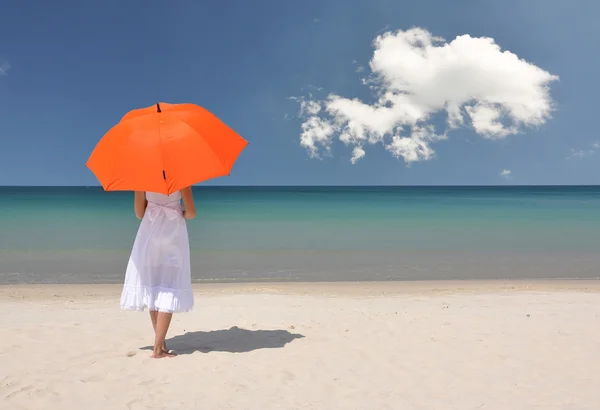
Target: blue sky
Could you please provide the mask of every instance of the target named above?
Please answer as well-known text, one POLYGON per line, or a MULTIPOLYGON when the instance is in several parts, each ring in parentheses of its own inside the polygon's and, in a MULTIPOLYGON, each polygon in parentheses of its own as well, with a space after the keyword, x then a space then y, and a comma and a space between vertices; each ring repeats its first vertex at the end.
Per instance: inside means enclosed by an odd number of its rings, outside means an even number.
POLYGON ((593 145, 600 140, 597 129, 597 107, 600 31, 595 19, 600 13, 599 1, 511 0, 502 2, 427 0, 417 2, 382 0, 306 0, 301 2, 232 0, 225 2, 201 1, 107 0, 95 2, 41 1, 4 2, 0 16, 0 151, 0 185, 98 185, 85 163, 97 140, 129 110, 162 101, 195 103, 206 107, 251 142, 238 161, 231 176, 210 183, 231 185, 446 184, 600 184, 600 151, 593 145), (305 97, 310 93, 334 94, 366 101, 374 99, 371 89, 360 81, 368 75, 376 36, 389 31, 406 30, 417 26, 450 42, 458 36, 491 37, 501 47, 560 79, 549 84, 553 107, 552 118, 522 134, 492 140, 483 138, 467 126, 451 130, 446 140, 433 143, 434 157, 407 165, 403 159, 394 157, 382 144, 369 145, 365 157, 351 164, 352 148, 333 138, 331 154, 312 159, 300 142, 303 119, 298 117, 299 103, 288 97, 305 97), (509 169, 508 179, 500 174, 509 169))

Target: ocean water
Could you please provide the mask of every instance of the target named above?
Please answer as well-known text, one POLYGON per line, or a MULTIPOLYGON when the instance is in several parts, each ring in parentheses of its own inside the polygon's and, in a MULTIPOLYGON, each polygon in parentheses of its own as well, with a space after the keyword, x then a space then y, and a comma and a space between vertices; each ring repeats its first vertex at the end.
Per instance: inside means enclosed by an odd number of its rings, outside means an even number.
MULTIPOLYGON (((198 218, 188 222, 192 254, 192 275, 195 282, 222 281, 318 281, 480 279, 593 278, 600 277, 600 187, 194 187, 198 218)), ((129 252, 139 224, 133 213, 133 195, 128 192, 104 192, 100 187, 0 187, 0 283, 117 283, 122 281, 129 252)))

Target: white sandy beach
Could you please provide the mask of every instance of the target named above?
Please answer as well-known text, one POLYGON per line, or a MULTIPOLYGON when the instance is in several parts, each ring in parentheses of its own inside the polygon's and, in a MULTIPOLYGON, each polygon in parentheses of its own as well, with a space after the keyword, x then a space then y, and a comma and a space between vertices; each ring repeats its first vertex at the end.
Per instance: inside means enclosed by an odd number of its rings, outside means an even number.
POLYGON ((476 282, 200 285, 195 287, 196 306, 193 312, 175 315, 169 335, 168 346, 181 354, 177 358, 156 360, 144 348, 152 344, 152 331, 147 313, 121 311, 118 306, 119 286, 87 285, 0 286, 0 336, 0 377, 1 409, 132 409, 461 409, 506 410, 545 409, 599 410, 600 406, 600 281, 476 282))

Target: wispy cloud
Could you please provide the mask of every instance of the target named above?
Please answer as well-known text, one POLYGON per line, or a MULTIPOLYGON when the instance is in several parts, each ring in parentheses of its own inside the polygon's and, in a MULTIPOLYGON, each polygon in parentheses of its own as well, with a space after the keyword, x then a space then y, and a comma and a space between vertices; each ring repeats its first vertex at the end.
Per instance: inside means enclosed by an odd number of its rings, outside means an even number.
POLYGON ((594 153, 594 150, 581 150, 571 149, 571 150, 570 154, 565 158, 568 160, 576 159, 585 157, 594 153))
POLYGON ((361 73, 365 71, 365 67, 358 64, 358 61, 354 60, 353 59, 353 64, 356 65, 356 69, 354 70, 358 73, 361 73))
POLYGON ((9 63, 7 62, 3 62, 1 63, 0 64, 0 76, 2 76, 7 75, 10 68, 11 67, 9 63))
POLYGON ((595 142, 591 144, 590 144, 589 148, 583 149, 574 149, 572 148, 569 154, 566 158, 568 160, 579 159, 593 155, 600 149, 600 142, 595 142))
POLYGON ((540 126, 550 118, 553 107, 548 85, 559 78, 508 51, 504 51, 490 38, 461 35, 449 43, 419 27, 404 31, 387 32, 374 39, 374 52, 369 64, 371 75, 362 82, 372 89, 377 100, 373 105, 354 98, 349 98, 333 93, 319 100, 311 95, 300 97, 300 116, 303 120, 300 143, 314 157, 319 157, 322 151, 330 152, 332 143, 337 139, 353 149, 359 148, 360 155, 352 155, 352 163, 363 157, 366 145, 382 144, 394 157, 403 158, 406 163, 431 159, 435 156, 434 143, 447 138, 448 132, 462 126, 469 126, 480 136, 490 139, 499 139, 523 132, 526 128, 540 126), (431 123, 431 118, 438 113, 446 114, 447 119, 445 129, 438 130, 431 123))
POLYGON ((512 171, 507 169, 503 169, 500 173, 499 175, 503 178, 509 180, 507 179, 512 179, 512 171))
POLYGON ((387 24, 382 28, 380 29, 376 32, 373 34, 378 35, 384 33, 390 30, 390 26, 391 25, 387 24))

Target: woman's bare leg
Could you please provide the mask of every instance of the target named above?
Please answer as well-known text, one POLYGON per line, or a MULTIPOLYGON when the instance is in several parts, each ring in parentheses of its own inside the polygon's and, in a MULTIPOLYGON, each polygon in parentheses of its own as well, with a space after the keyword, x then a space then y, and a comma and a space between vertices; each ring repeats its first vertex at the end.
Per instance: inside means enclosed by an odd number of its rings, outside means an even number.
MULTIPOLYGON (((158 311, 154 310, 149 310, 152 324, 155 334, 156 336, 156 327, 157 323, 158 311)), ((163 349, 164 352, 168 352, 167 345, 166 347, 166 342, 164 342, 163 349)))
POLYGON ((158 312, 159 311, 153 310, 151 310, 149 311, 152 324, 154 331, 156 331, 157 316, 158 312))
POLYGON ((165 342, 166 335, 168 331, 172 317, 172 313, 157 312, 157 317, 155 331, 155 338, 154 349, 152 357, 156 358, 171 357, 175 356, 175 354, 169 353, 164 350, 165 342))

